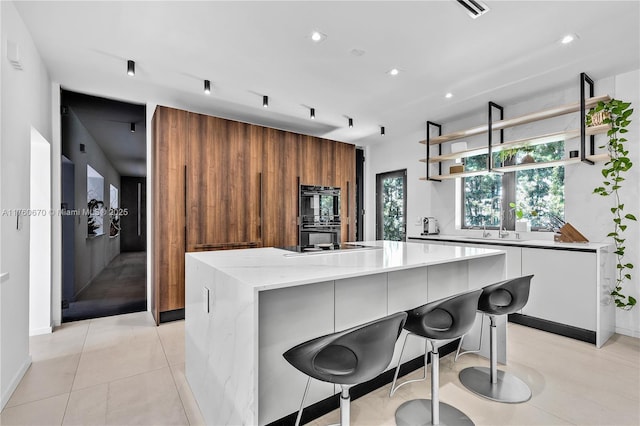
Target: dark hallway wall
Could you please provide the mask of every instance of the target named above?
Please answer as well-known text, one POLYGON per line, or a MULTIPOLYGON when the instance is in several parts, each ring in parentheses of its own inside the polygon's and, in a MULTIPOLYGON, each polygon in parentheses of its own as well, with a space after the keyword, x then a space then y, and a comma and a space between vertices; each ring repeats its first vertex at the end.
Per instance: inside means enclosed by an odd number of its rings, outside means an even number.
POLYGON ((120 203, 120 207, 129 213, 121 216, 120 247, 120 252, 142 251, 146 251, 146 179, 143 177, 126 177, 122 176, 120 185, 121 189, 120 203))

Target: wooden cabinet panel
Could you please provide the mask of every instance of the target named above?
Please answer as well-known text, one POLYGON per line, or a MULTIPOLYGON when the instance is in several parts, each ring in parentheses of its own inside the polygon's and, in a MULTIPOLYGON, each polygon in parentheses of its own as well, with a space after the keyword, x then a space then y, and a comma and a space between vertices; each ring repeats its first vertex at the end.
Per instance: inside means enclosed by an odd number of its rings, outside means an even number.
POLYGON ((184 193, 185 183, 184 179, 185 149, 188 121, 188 112, 162 107, 158 107, 153 119, 153 195, 154 199, 152 220, 154 232, 153 247, 153 272, 155 285, 151 303, 156 322, 159 322, 159 312, 184 308, 184 266, 185 236, 184 193))
POLYGON ((198 114, 190 113, 187 157, 187 250, 191 251, 231 243, 241 245, 245 244, 260 245, 260 182, 262 145, 260 140, 252 138, 252 125, 198 114))
POLYGON ((263 227, 263 246, 279 246, 296 245, 298 241, 297 217, 298 213, 298 179, 299 175, 298 162, 298 155, 299 135, 274 129, 265 129, 263 133, 263 182, 262 203, 263 215, 262 219, 263 227))
POLYGON ((158 106, 153 119, 153 225, 154 233, 153 248, 152 307, 157 322, 160 313, 184 308, 184 251, 195 251, 272 246, 296 245, 298 241, 298 184, 336 186, 342 189, 342 242, 355 240, 355 149, 354 145, 158 106))

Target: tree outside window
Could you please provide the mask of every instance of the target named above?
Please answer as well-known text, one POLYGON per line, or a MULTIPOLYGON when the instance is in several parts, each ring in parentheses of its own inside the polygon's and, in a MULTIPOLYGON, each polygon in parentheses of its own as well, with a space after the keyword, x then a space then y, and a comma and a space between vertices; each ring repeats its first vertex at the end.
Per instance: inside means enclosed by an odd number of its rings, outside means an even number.
MULTIPOLYGON (((515 218, 515 209, 521 210, 524 218, 529 220, 533 229, 552 229, 553 218, 564 219, 564 166, 558 166, 534 169, 522 170, 502 174, 492 174, 463 178, 463 228, 475 227, 498 228, 500 221, 500 212, 503 211, 503 227, 514 230, 515 218), (509 203, 514 203, 516 208, 510 208, 509 203)), ((564 157, 564 141, 560 141, 531 147, 519 153, 512 161, 517 164, 523 156, 529 154, 539 162, 556 160, 564 157)), ((487 154, 466 159, 465 170, 469 171, 486 169, 487 154)))

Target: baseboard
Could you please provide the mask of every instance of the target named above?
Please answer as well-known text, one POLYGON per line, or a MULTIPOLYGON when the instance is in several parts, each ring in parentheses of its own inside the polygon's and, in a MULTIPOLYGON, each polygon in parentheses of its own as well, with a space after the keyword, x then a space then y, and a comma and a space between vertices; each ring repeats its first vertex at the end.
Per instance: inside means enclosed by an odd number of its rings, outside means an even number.
POLYGON ((30 329, 29 332, 29 336, 35 336, 39 335, 48 334, 52 333, 53 327, 51 326, 47 327, 45 327, 37 329, 30 329))
POLYGON ((7 389, 3 391, 0 400, 0 411, 3 410, 15 390, 24 376, 31 364, 32 360, 31 356, 29 354, 21 367, 14 376, 9 385, 7 389))
POLYGON ((521 314, 508 314, 508 321, 514 323, 526 326, 548 332, 593 344, 596 344, 596 332, 568 325, 555 322, 521 314))
MULTIPOLYGON (((305 424, 314 420, 340 407, 339 400, 339 393, 323 400, 304 408, 300 423, 305 424)), ((383 373, 379 376, 369 381, 355 386, 350 389, 350 395, 352 401, 392 382, 395 371, 394 368, 383 373)), ((398 377, 401 377, 414 371, 424 366, 424 355, 419 356, 406 362, 401 365, 398 377)), ((268 424, 267 426, 294 426, 297 415, 297 411, 268 424)), ((457 349, 459 339, 457 339, 443 346, 439 350, 441 357, 453 352, 457 349)), ((430 355, 427 362, 430 363, 430 355)))
POLYGON ((178 309, 169 311, 160 312, 159 314, 160 318, 159 323, 169 322, 174 321, 181 320, 185 319, 185 310, 183 307, 182 309, 178 309))

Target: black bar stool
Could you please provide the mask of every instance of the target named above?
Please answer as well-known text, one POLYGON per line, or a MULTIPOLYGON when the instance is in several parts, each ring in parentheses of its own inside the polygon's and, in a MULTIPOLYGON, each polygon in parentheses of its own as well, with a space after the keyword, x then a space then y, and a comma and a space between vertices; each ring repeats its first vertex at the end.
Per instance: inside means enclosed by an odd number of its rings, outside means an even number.
POLYGON ((495 317, 499 315, 505 315, 516 312, 526 305, 528 300, 532 275, 529 275, 503 281, 484 287, 478 302, 478 310, 490 318, 490 368, 484 367, 469 367, 462 370, 459 374, 460 381, 466 388, 479 395, 498 402, 515 403, 525 402, 531 398, 531 391, 527 384, 517 377, 509 373, 497 369, 497 345, 495 317))
MULTIPOLYGON (((408 316, 404 328, 409 332, 405 338, 405 344, 407 337, 411 334, 423 337, 431 344, 431 400, 425 399, 417 399, 405 402, 396 410, 395 417, 397 426, 436 425, 441 424, 470 425, 474 424, 463 412, 452 406, 439 401, 439 348, 451 340, 459 338, 470 330, 474 323, 478 299, 483 290, 479 289, 435 301, 413 309, 407 312, 408 316)), ((397 389, 395 385, 402 356, 401 352, 392 387, 391 395, 397 389)), ((425 353, 425 377, 427 367, 425 353)))
POLYGON ((349 425, 350 411, 350 401, 349 388, 355 385, 372 379, 384 372, 391 362, 396 342, 401 332, 407 316, 406 312, 399 312, 343 331, 316 338, 300 344, 290 349, 283 354, 284 358, 297 369, 309 376, 295 424, 299 425, 304 404, 311 378, 340 385, 341 389, 340 406, 340 424, 344 426, 349 425))

